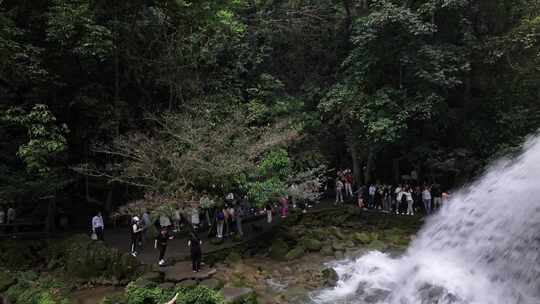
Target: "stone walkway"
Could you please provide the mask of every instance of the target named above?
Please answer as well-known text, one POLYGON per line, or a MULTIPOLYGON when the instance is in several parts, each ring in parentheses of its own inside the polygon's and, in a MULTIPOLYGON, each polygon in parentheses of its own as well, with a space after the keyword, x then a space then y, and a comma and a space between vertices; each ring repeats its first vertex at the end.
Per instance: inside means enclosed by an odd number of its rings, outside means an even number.
MULTIPOLYGON (((282 220, 279 216, 274 216, 272 224, 267 224, 265 216, 261 216, 259 219, 243 224, 244 237, 242 242, 250 241, 267 232, 275 226, 280 224, 282 220)), ((105 238, 107 244, 120 250, 126 252, 130 252, 130 241, 129 228, 123 227, 106 231, 105 238)), ((190 254, 190 250, 187 244, 188 240, 186 236, 181 236, 169 241, 166 255, 166 259, 171 260, 185 260, 189 258, 190 254)), ((149 239, 143 242, 143 247, 137 258, 141 263, 149 265, 153 264, 157 264, 159 254, 158 250, 153 248, 154 243, 154 239, 149 239)), ((203 256, 206 254, 233 247, 239 244, 230 238, 226 238, 223 243, 216 245, 212 244, 205 231, 199 234, 203 242, 202 247, 203 256)), ((311 208, 309 212, 318 211, 328 208, 332 208, 332 202, 324 201, 311 208)))

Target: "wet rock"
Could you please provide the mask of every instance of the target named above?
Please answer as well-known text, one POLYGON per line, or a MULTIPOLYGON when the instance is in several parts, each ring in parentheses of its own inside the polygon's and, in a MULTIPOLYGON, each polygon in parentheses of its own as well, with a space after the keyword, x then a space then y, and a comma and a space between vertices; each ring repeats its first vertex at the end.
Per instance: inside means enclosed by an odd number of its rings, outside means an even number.
POLYGON ((455 303, 460 302, 460 298, 451 293, 446 289, 440 286, 436 286, 429 284, 425 284, 419 288, 418 292, 425 303, 455 303))
POLYGON ((372 250, 376 250, 381 251, 385 249, 386 248, 386 244, 383 242, 378 240, 374 240, 370 242, 367 247, 372 250))
POLYGON ((368 295, 364 297, 364 301, 367 303, 377 303, 381 302, 387 298, 390 293, 390 291, 389 290, 379 289, 373 289, 369 290, 369 295, 368 295))
POLYGON ((239 302, 245 299, 253 294, 253 290, 250 288, 238 288, 226 287, 221 290, 225 300, 225 303, 234 303, 239 302))
POLYGON ((343 258, 345 257, 343 252, 341 251, 336 251, 334 254, 335 258, 339 260, 345 259, 343 258))
POLYGON ((353 236, 355 241, 356 241, 361 244, 368 244, 371 240, 370 236, 366 233, 362 232, 355 232, 353 236))
POLYGON ((309 251, 315 252, 316 251, 320 251, 322 247, 322 243, 316 239, 306 238, 301 241, 302 246, 309 251))
POLYGON ((338 281, 339 281, 339 277, 336 271, 332 268, 327 268, 323 270, 322 271, 322 275, 324 283, 323 283, 325 287, 334 287, 336 286, 338 281))
POLYGON ((286 256, 285 255, 286 260, 291 260, 296 259, 304 255, 305 254, 305 250, 304 247, 300 246, 297 247, 289 251, 286 256))

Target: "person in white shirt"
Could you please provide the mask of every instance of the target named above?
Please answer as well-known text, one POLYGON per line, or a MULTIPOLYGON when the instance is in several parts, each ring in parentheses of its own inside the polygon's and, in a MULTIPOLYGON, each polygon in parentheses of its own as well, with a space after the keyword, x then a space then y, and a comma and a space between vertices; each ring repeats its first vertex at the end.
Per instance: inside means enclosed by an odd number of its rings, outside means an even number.
POLYGON ((431 199, 432 201, 431 193, 429 187, 425 186, 424 191, 422 193, 422 197, 424 208, 426 214, 430 214, 431 212, 431 199))
POLYGON ((335 204, 342 203, 343 203, 343 191, 344 185, 342 181, 338 178, 336 180, 336 199, 335 204))
POLYGON ((404 194, 407 202, 407 215, 414 215, 413 203, 414 201, 412 195, 412 191, 410 187, 404 191, 403 196, 404 194))
POLYGON ((14 208, 13 207, 9 207, 7 211, 7 224, 13 224, 15 222, 16 216, 16 212, 14 208))
POLYGON ((399 186, 395 189, 396 200, 395 205, 395 213, 398 214, 400 213, 402 196, 403 194, 401 185, 397 185, 399 186))
POLYGON ((368 190, 369 192, 369 200, 368 205, 369 203, 370 208, 375 208, 375 199, 376 189, 375 185, 371 184, 368 190))
POLYGON ((97 236, 97 240, 105 241, 104 240, 104 223, 101 212, 98 212, 92 219, 92 229, 93 233, 97 236))
POLYGON ((200 224, 200 216, 198 206, 197 204, 192 204, 191 215, 191 223, 194 229, 198 229, 200 224))

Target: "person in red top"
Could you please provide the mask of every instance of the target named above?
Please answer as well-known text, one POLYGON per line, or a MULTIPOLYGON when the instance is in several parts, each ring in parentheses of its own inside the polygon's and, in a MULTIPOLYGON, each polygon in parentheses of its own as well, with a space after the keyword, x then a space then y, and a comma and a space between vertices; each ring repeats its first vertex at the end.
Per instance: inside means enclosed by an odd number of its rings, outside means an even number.
POLYGON ((345 172, 344 177, 345 191, 345 195, 350 198, 354 197, 353 196, 352 185, 353 181, 353 177, 352 173, 350 169, 346 169, 345 172))
POLYGON ((281 206, 280 207, 281 218, 285 218, 287 214, 288 208, 288 198, 285 196, 281 196, 279 200, 281 206))

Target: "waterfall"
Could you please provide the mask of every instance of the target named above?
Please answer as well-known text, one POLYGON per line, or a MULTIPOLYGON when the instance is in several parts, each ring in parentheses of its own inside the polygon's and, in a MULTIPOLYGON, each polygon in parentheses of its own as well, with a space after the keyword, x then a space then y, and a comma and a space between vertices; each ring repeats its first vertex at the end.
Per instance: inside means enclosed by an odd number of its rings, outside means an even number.
POLYGON ((371 252, 354 260, 336 262, 335 269, 340 279, 337 287, 320 291, 311 296, 314 303, 342 303, 361 304, 366 303, 401 304, 540 304, 540 137, 529 139, 520 155, 512 160, 502 160, 491 166, 481 178, 457 192, 452 193, 450 201, 428 220, 408 249, 401 257, 395 258, 380 252, 371 252))

